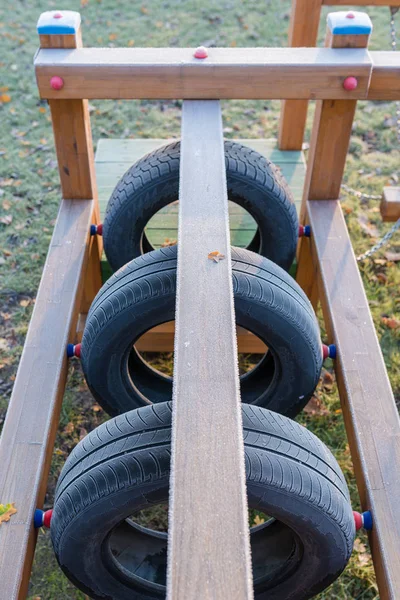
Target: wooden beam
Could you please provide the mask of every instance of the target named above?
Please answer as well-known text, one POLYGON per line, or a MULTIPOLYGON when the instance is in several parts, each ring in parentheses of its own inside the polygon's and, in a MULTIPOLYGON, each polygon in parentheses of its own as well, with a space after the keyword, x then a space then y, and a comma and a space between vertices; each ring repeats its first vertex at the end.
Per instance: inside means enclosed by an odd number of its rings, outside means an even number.
POLYGON ((383 221, 388 222, 394 222, 400 219, 400 187, 391 186, 383 187, 383 193, 381 202, 380 207, 380 211, 383 221))
MULTIPOLYGON (((88 198, 94 200, 94 209, 92 219, 92 224, 99 224, 100 217, 95 171, 93 146, 88 105, 88 101, 78 99, 72 100, 58 99, 49 100, 63 197, 74 199, 88 198)), ((66 49, 61 51, 69 51, 82 48, 81 21, 80 14, 69 10, 68 17, 64 14, 62 18, 54 18, 55 11, 48 11, 40 16, 38 26, 41 48, 66 49), (66 24, 73 33, 66 34, 56 32, 65 30, 66 24)), ((102 238, 98 236, 93 236, 90 242, 89 259, 85 276, 85 282, 81 312, 87 313, 94 298, 102 283, 100 261, 102 253, 102 238)))
POLYGON ((381 600, 400 598, 400 523, 398 517, 398 501, 400 494, 400 421, 368 303, 339 201, 315 201, 307 202, 307 217, 312 229, 311 245, 314 263, 318 272, 319 293, 327 329, 329 342, 336 344, 337 352, 335 367, 342 406, 361 502, 363 510, 372 510, 373 528, 369 538, 381 600))
POLYGON ((228 208, 221 113, 218 101, 184 101, 183 110, 180 174, 177 289, 172 438, 172 465, 170 495, 167 594, 168 600, 185 600, 238 598, 251 600, 253 596, 241 412, 233 298, 228 208), (224 258, 216 262, 208 258, 209 252, 219 252, 224 258), (229 505, 229 519, 224 518, 229 505))
MULTIPOLYGON (((292 0, 291 19, 289 33, 289 47, 312 47, 317 45, 317 40, 321 9, 322 0, 292 0)), ((281 109, 279 133, 278 138, 278 145, 281 150, 301 150, 303 141, 307 116, 308 100, 283 100, 281 109)))
POLYGON ((400 52, 386 51, 374 51, 369 53, 373 64, 373 69, 368 96, 369 100, 400 100, 400 52))
POLYGON ((14 502, 18 513, 0 527, 0 553, 1 597, 8 600, 21 600, 26 597, 36 538, 33 526, 33 516, 35 508, 43 504, 60 410, 67 376, 66 346, 75 332, 82 286, 82 276, 88 259, 89 229, 94 206, 94 200, 63 200, 59 212, 43 273, 0 441, 0 499, 2 503, 14 502))
MULTIPOLYGON (((356 107, 356 100, 345 99, 317 101, 316 106, 310 145, 302 203, 300 211, 300 222, 305 224, 305 210, 306 204, 309 199, 325 200, 339 197, 340 190, 356 107)), ((304 237, 299 239, 297 258, 298 258, 297 281, 308 295, 315 309, 318 302, 318 292, 313 264, 311 259, 310 244, 309 238, 304 237)), ((334 48, 338 47, 338 52, 345 52, 343 46, 349 44, 359 45, 356 34, 346 35, 341 33, 341 18, 332 12, 328 17, 328 24, 325 44, 334 48), (332 31, 340 32, 332 36, 332 31)), ((367 16, 362 15, 358 18, 352 19, 353 28, 359 28, 359 35, 363 44, 368 45, 368 37, 365 33, 365 27, 373 28, 367 16)))
POLYGON ((202 60, 193 58, 193 48, 127 48, 84 48, 74 50, 40 49, 35 59, 36 74, 41 97, 50 99, 105 98, 125 99, 134 98, 154 99, 159 98, 207 99, 230 98, 277 98, 313 99, 332 98, 366 98, 371 70, 371 62, 366 49, 340 50, 313 48, 209 48, 209 58, 202 60), (350 92, 343 89, 343 81, 350 73, 358 79, 358 88, 350 92), (49 82, 54 75, 63 78, 64 86, 59 90, 53 90, 49 82))

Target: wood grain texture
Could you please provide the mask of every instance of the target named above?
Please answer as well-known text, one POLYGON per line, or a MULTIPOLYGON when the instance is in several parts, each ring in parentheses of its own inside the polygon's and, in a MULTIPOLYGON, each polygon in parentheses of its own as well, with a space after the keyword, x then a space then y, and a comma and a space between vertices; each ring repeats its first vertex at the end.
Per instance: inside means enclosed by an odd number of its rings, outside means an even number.
POLYGON ((70 99, 83 98, 145 98, 149 99, 166 98, 200 99, 237 98, 315 99, 320 98, 366 98, 371 67, 369 55, 364 49, 346 50, 336 50, 319 48, 209 48, 209 58, 201 61, 193 57, 193 48, 170 48, 166 51, 160 48, 83 48, 75 50, 59 50, 41 49, 35 59, 36 74, 41 97, 46 98, 70 99), (358 86, 356 90, 346 93, 341 82, 350 73, 358 78, 358 86), (50 80, 54 74, 64 78, 64 87, 59 91, 51 89, 50 80))
POLYGON ((168 600, 249 600, 253 597, 241 413, 233 299, 227 196, 221 113, 219 102, 191 101, 183 104, 182 142, 180 166, 180 199, 173 407, 172 438, 172 468, 170 494, 167 594, 168 600), (226 257, 217 263, 207 258, 211 251, 218 251, 226 257), (230 513, 229 519, 225 519, 227 505, 230 513))
POLYGON ((383 192, 382 199, 380 205, 380 211, 383 221, 388 222, 394 222, 400 219, 400 187, 392 186, 388 186, 383 188, 383 192))
POLYGON ((372 51, 370 54, 373 65, 373 70, 371 78, 370 87, 368 93, 368 99, 373 100, 400 100, 400 52, 386 51, 372 51))
POLYGON ((67 374, 66 346, 75 332, 82 286, 82 276, 88 259, 89 237, 89 228, 94 207, 94 200, 63 200, 59 212, 21 359, 0 441, 0 502, 14 502, 18 512, 10 521, 0 527, 0 597, 9 600, 22 600, 26 596, 36 537, 33 527, 34 508, 42 506, 46 488, 53 447, 67 374))
MULTIPOLYGON (((94 205, 92 220, 94 224, 100 223, 100 215, 94 163, 94 155, 89 113, 87 100, 49 100, 62 192, 64 198, 75 199, 93 199, 94 205)), ((82 303, 81 312, 86 313, 89 309, 91 303, 102 284, 100 264, 102 252, 102 237, 94 236, 90 243, 90 256, 86 273, 82 303)), ((40 35, 40 42, 46 47, 74 49, 82 47, 82 37, 80 27, 75 35, 40 35)))
POLYGON ((398 413, 360 275, 339 201, 325 201, 311 201, 307 203, 307 217, 312 228, 311 249, 318 272, 319 290, 329 342, 336 344, 338 354, 335 367, 343 412, 363 510, 372 510, 374 526, 369 538, 381 600, 400 598, 400 523, 398 517, 398 500, 400 495, 400 425, 398 413))
MULTIPOLYGON (((322 0, 293 0, 292 2, 290 26, 289 31, 289 47, 316 47, 320 17, 322 0)), ((303 141, 307 115, 308 105, 308 100, 282 100, 278 141, 280 150, 301 150, 303 141)))
MULTIPOLYGON (((311 137, 300 219, 303 224, 304 220, 305 203, 309 200, 318 199, 318 200, 335 199, 339 197, 342 180, 356 107, 356 100, 346 99, 344 100, 329 100, 317 101, 316 105, 311 137)), ((335 47, 338 43, 340 52, 346 52, 342 47, 347 38, 350 44, 355 36, 332 36, 328 28, 325 43, 335 47)), ((362 36, 364 43, 368 44, 368 36, 362 36)), ((300 245, 304 242, 300 240, 300 245)))

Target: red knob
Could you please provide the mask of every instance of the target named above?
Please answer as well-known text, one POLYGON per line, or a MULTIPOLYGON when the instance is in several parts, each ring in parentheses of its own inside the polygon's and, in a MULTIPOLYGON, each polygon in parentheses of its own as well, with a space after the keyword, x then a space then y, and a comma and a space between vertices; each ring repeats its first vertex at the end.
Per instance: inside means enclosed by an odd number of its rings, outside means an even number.
POLYGON ((350 19, 354 19, 355 17, 354 13, 350 12, 348 14, 347 12, 346 18, 350 19))
POLYGON ((55 13, 53 16, 53 18, 58 19, 62 18, 64 16, 60 13, 55 13))
POLYGON ((358 85, 358 82, 356 78, 352 76, 350 76, 345 79, 343 83, 343 88, 347 91, 352 91, 356 89, 358 85))
POLYGON ((64 82, 62 78, 58 76, 53 76, 50 81, 50 85, 52 89, 56 90, 60 90, 63 88, 64 84, 64 82))
POLYGON ((208 57, 208 52, 206 48, 203 46, 197 47, 194 53, 194 57, 199 59, 203 59, 208 57))

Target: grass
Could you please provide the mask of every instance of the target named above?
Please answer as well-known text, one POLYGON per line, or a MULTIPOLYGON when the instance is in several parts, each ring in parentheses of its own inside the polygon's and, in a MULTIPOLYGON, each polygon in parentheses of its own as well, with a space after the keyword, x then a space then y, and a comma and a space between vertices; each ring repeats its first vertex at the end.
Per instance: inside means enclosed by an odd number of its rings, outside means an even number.
MULTIPOLYGON (((48 106, 38 98, 32 62, 38 43, 34 24, 41 11, 60 7, 52 1, 17 0, 10 11, 4 3, 0 9, 0 68, 2 72, 0 88, 0 274, 2 283, 0 297, 0 428, 4 418, 59 203, 60 191, 48 106)), ((286 46, 290 9, 290 0, 226 0, 221 2, 181 0, 130 2, 126 0, 70 0, 65 7, 82 13, 85 45, 126 46, 195 46, 200 44, 226 46, 286 46)), ((384 184, 398 182, 399 149, 394 128, 394 104, 359 102, 345 174, 345 182, 368 193, 380 194, 384 184)), ((392 256, 382 251, 376 258, 359 265, 396 399, 400 402, 400 330, 396 325, 400 317, 400 271, 396 262, 400 248, 398 236, 389 248, 392 256)), ((136 102, 102 101, 90 103, 94 141, 104 137, 179 137, 181 102, 136 102)), ((56 480, 67 455, 83 436, 106 418, 86 389, 79 367, 74 361, 70 374, 55 447, 46 501, 51 507, 56 480)), ((358 508, 358 497, 337 393, 331 367, 324 370, 313 405, 299 419, 320 437, 335 453, 347 477, 354 505, 358 508)), ((224 101, 223 110, 226 137, 272 137, 277 135, 280 103, 268 101, 224 101)), ((72 586, 57 567, 47 533, 40 533, 29 593, 30 600, 83 599, 84 595, 72 586)), ((334 585, 319 596, 320 600, 347 599, 372 600, 378 598, 367 542, 361 535, 348 567, 334 585)), ((344 194, 343 207, 356 253, 362 253, 389 228, 381 223, 377 202, 363 202, 344 194)), ((389 10, 384 8, 369 8, 375 27, 371 44, 372 49, 389 49, 389 10)), ((0 498, 0 502, 7 503, 13 499, 0 498)), ((169 357, 163 358, 164 366, 168 366, 169 357)), ((243 358, 251 366, 252 357, 243 358)))

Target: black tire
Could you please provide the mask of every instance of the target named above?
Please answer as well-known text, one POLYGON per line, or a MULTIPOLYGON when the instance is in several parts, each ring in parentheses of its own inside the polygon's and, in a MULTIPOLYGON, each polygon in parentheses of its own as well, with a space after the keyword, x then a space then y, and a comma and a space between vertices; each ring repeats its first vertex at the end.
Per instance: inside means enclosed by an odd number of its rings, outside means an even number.
MULTIPOLYGON (((103 228, 104 249, 111 268, 115 271, 134 258, 153 249, 144 232, 145 227, 150 219, 162 208, 178 199, 179 182, 180 143, 177 141, 154 151, 135 163, 124 175, 111 195, 107 208, 103 228)), ((225 141, 225 155, 228 195, 229 199, 246 209, 258 224, 258 230, 248 249, 259 253, 288 270, 294 259, 298 235, 298 219, 291 191, 276 166, 260 154, 245 146, 231 141, 225 141)))
MULTIPOLYGON (((66 462, 59 479, 51 525, 51 535, 58 562, 65 573, 81 590, 96 599, 123 600, 149 600, 165 598, 165 583, 167 535, 139 526, 129 518, 145 508, 168 502, 171 426, 171 403, 164 403, 139 409, 117 417, 100 426, 79 443, 66 462)), ((301 600, 310 598, 330 585, 344 569, 352 551, 355 529, 348 491, 343 475, 334 457, 321 441, 299 424, 265 409, 243 405, 242 411, 244 432, 248 506, 275 518, 251 529, 251 536, 255 599, 260 600, 301 600)), ((214 531, 215 538, 221 535, 221 531, 214 531)))
MULTIPOLYGON (((172 378, 163 375, 151 367, 132 346, 148 330, 162 323, 174 320, 175 312, 177 249, 172 247, 157 250, 139 257, 115 273, 103 286, 94 300, 88 315, 82 341, 81 360, 86 380, 95 398, 109 414, 114 415, 148 404, 172 400, 172 378)), ((312 395, 319 378, 323 360, 319 327, 312 307, 301 288, 285 271, 267 259, 247 250, 232 248, 233 283, 237 324, 254 333, 265 342, 269 351, 255 368, 241 377, 241 396, 243 402, 256 404, 290 416, 297 415, 312 395)))

